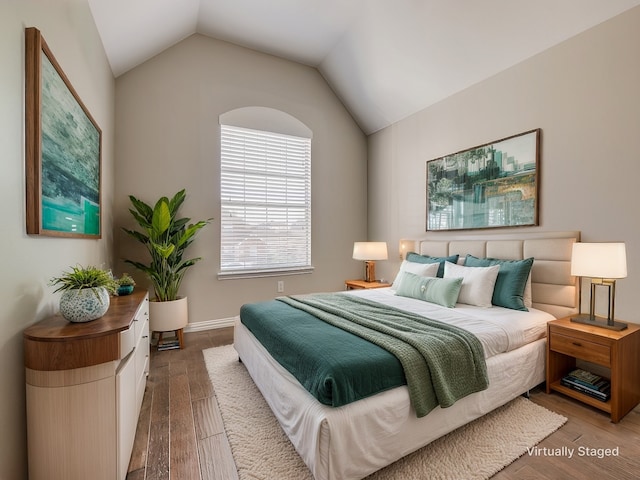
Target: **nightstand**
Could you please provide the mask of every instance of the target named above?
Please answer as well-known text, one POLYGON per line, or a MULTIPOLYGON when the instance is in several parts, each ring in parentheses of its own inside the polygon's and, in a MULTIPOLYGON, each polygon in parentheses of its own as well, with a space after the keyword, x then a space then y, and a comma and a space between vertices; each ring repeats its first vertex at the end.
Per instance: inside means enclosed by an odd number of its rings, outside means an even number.
POLYGON ((616 423, 640 402, 640 325, 629 323, 628 328, 622 331, 617 331, 571 322, 569 317, 547 322, 547 357, 546 392, 556 391, 611 414, 611 421, 616 423), (563 376, 576 367, 576 358, 607 368, 610 372, 611 396, 606 403, 561 385, 560 381, 563 376))
POLYGON ((382 288, 391 286, 391 284, 377 281, 371 282, 367 282, 363 280, 345 280, 345 286, 346 290, 365 289, 382 288))

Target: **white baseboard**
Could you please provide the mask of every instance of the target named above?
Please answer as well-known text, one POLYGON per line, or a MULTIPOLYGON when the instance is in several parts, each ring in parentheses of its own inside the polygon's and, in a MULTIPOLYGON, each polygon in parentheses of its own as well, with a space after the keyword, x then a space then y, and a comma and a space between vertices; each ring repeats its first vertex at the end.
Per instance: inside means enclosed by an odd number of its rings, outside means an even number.
POLYGON ((237 322, 238 316, 234 316, 236 317, 232 317, 221 319, 216 319, 193 323, 189 323, 184 329, 185 333, 202 331, 220 328, 231 327, 237 322))

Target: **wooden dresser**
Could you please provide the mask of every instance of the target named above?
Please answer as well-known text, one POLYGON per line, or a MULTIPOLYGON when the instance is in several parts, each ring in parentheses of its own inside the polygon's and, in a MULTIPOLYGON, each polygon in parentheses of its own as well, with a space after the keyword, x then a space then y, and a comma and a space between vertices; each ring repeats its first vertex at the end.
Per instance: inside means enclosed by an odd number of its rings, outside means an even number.
POLYGON ((111 298, 110 308, 102 318, 86 323, 70 323, 59 315, 52 316, 31 326, 24 331, 24 349, 25 353, 29 475, 30 480, 46 479, 50 480, 125 479, 134 439, 138 417, 144 394, 149 367, 149 333, 148 296, 146 291, 135 291, 131 295, 111 298))

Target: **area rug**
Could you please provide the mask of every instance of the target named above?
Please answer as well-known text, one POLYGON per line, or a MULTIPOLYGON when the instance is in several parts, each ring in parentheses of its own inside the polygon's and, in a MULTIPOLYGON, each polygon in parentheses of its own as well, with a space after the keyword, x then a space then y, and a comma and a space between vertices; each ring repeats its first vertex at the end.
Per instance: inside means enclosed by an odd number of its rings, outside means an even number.
MULTIPOLYGON (((367 477, 367 480, 448 479, 487 479, 524 454, 532 447, 562 426, 568 419, 539 406, 521 396, 513 401, 435 441, 410 455, 367 477)), ((240 480, 313 480, 313 476, 284 433, 243 364, 238 361, 238 355, 232 345, 208 349, 203 352, 208 371, 212 381, 240 480)))

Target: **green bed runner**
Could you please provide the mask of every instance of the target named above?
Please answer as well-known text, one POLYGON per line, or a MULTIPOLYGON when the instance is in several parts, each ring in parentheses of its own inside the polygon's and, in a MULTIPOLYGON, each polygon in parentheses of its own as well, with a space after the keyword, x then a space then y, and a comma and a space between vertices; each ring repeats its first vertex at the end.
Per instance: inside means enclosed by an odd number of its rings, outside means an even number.
POLYGON ((475 336, 463 329, 351 295, 332 293, 278 298, 279 302, 269 302, 242 306, 241 319, 273 356, 303 384, 322 403, 339 406, 399 385, 399 377, 403 377, 401 384, 407 383, 412 404, 418 417, 424 416, 437 406, 448 407, 464 396, 487 388, 488 380, 482 346, 475 336), (313 321, 311 317, 319 318, 325 322, 313 321), (287 305, 294 309, 282 309, 287 305))

